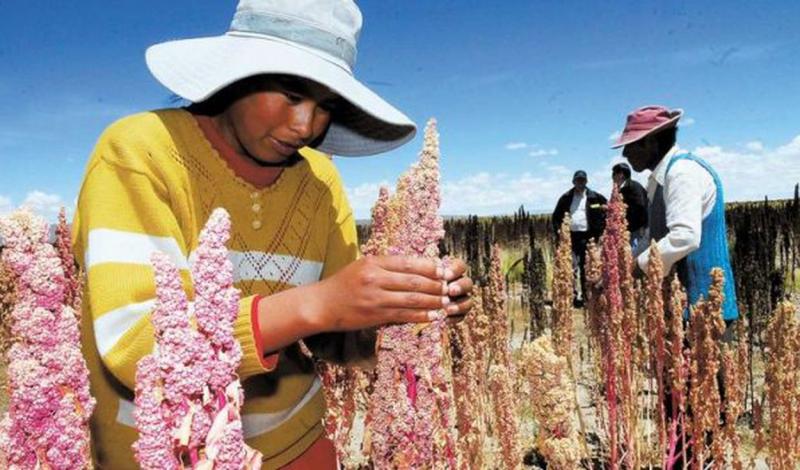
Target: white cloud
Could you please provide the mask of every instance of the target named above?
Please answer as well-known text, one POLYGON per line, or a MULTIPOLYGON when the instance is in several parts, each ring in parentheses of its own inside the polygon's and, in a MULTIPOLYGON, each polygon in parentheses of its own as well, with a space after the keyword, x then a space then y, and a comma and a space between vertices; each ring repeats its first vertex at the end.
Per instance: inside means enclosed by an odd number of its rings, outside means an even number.
POLYGON ((21 206, 29 208, 34 212, 46 217, 58 214, 59 211, 65 204, 61 197, 56 194, 50 194, 37 190, 28 193, 21 206))
POLYGON ((763 152, 764 150, 764 144, 760 141, 752 141, 745 144, 745 148, 750 151, 755 152, 763 152))
POLYGON ((65 202, 60 195, 46 193, 39 190, 35 190, 27 193, 25 199, 19 204, 14 203, 11 197, 0 195, 0 215, 7 215, 19 208, 26 208, 52 222, 56 222, 59 211, 63 206, 66 210, 68 219, 74 211, 76 200, 71 205, 65 202))
POLYGON ((562 174, 565 169, 561 167, 539 174, 528 172, 516 175, 501 175, 484 172, 449 181, 445 180, 442 184, 442 214, 476 214, 483 215, 503 213, 509 213, 515 210, 522 204, 530 208, 550 208, 561 194, 570 187, 569 177, 562 174))
MULTIPOLYGON (((24 207, 28 209, 50 221, 55 221, 61 208, 65 206, 68 216, 73 212, 74 204, 71 206, 63 200, 60 195, 47 193, 39 190, 35 190, 27 193, 26 197, 19 206, 20 208, 24 207)), ((12 204, 10 199, 6 198, 8 202, 8 212, 16 209, 16 205, 12 204)), ((4 205, 0 199, 0 212, 4 205)))
POLYGON ((529 156, 533 157, 548 156, 554 156, 559 154, 557 153, 559 153, 557 149, 552 148, 550 149, 539 149, 533 150, 529 152, 529 156))
POLYGON ((800 134, 789 142, 775 148, 768 148, 759 142, 760 145, 748 145, 745 151, 728 150, 718 146, 706 146, 695 148, 692 152, 708 161, 719 174, 723 182, 727 201, 759 200, 766 196, 772 199, 790 197, 794 187, 800 180, 800 134))
POLYGON ((688 117, 686 118, 685 118, 679 122, 679 126, 684 127, 688 127, 694 125, 696 121, 694 118, 688 117))
POLYGON ((504 145, 505 150, 514 151, 525 149, 530 149, 528 155, 534 157, 553 156, 558 154, 558 150, 553 148, 547 149, 543 148, 537 144, 530 144, 526 142, 517 141, 513 142, 510 142, 504 145))
POLYGON ((613 132, 608 136, 608 140, 612 142, 613 142, 620 138, 621 136, 621 131, 618 130, 613 132))
POLYGON ((510 142, 505 145, 505 149, 508 150, 512 150, 510 151, 516 150, 523 149, 528 147, 528 144, 524 142, 510 142))

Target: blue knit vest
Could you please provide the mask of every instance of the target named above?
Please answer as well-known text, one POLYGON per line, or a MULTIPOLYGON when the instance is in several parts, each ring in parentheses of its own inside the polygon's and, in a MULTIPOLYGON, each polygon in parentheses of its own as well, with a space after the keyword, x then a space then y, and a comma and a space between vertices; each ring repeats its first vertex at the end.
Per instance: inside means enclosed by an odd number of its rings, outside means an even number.
MULTIPOLYGON (((700 246, 677 264, 677 270, 679 278, 687 290, 688 300, 693 305, 700 297, 707 298, 711 280, 710 272, 713 268, 717 267, 723 270, 724 278, 723 292, 724 296, 723 307, 723 319, 728 320, 734 320, 738 318, 738 309, 733 275, 729 257, 722 182, 712 167, 705 161, 691 154, 674 155, 668 165, 666 171, 667 175, 673 164, 682 159, 691 160, 697 163, 707 171, 712 176, 716 189, 716 196, 713 209, 703 220, 700 246)), ((666 226, 666 212, 657 210, 650 216, 660 220, 653 220, 655 226, 666 226)), ((655 198, 660 199, 653 205, 664 208, 663 191, 659 185, 655 198)))

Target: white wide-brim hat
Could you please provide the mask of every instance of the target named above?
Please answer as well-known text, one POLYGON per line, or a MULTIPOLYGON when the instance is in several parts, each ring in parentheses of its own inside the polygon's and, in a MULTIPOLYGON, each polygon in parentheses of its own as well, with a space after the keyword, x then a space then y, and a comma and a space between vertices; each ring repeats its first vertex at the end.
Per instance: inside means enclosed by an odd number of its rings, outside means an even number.
POLYGON ((193 103, 204 101, 223 88, 241 79, 260 74, 287 74, 301 77, 323 84, 352 105, 337 109, 330 127, 317 148, 323 152, 343 156, 360 156, 376 154, 396 148, 414 137, 417 128, 411 120, 356 79, 352 71, 355 62, 356 44, 362 21, 360 11, 352 0, 240 0, 229 31, 221 36, 169 41, 151 46, 146 52, 146 62, 154 77, 172 92, 193 103))

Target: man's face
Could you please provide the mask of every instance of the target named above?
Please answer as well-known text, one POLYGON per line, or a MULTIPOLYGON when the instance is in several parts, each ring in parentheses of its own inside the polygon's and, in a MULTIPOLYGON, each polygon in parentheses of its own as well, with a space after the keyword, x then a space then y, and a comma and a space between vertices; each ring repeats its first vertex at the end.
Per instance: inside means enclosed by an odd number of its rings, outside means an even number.
POLYGON ((618 171, 612 173, 612 179, 615 184, 619 186, 620 185, 626 180, 624 173, 618 171))
POLYGON ((584 191, 586 187, 587 181, 585 178, 577 178, 573 180, 573 184, 575 189, 580 192, 584 191))
POLYGON ((646 169, 653 169, 658 158, 658 146, 655 137, 651 135, 640 140, 626 145, 623 150, 623 155, 629 162, 634 171, 640 172, 646 169))

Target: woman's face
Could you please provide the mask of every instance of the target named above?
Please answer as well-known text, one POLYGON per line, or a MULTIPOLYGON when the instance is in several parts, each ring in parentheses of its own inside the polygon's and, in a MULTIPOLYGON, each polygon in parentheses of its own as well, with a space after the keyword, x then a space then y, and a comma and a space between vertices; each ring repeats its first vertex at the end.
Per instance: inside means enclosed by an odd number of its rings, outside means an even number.
POLYGON ((253 87, 253 91, 236 100, 219 118, 223 133, 229 142, 237 151, 263 163, 280 163, 290 158, 297 150, 314 142, 327 130, 331 120, 331 114, 340 98, 336 94, 320 84, 297 77, 285 76, 268 76, 260 79, 253 87))

